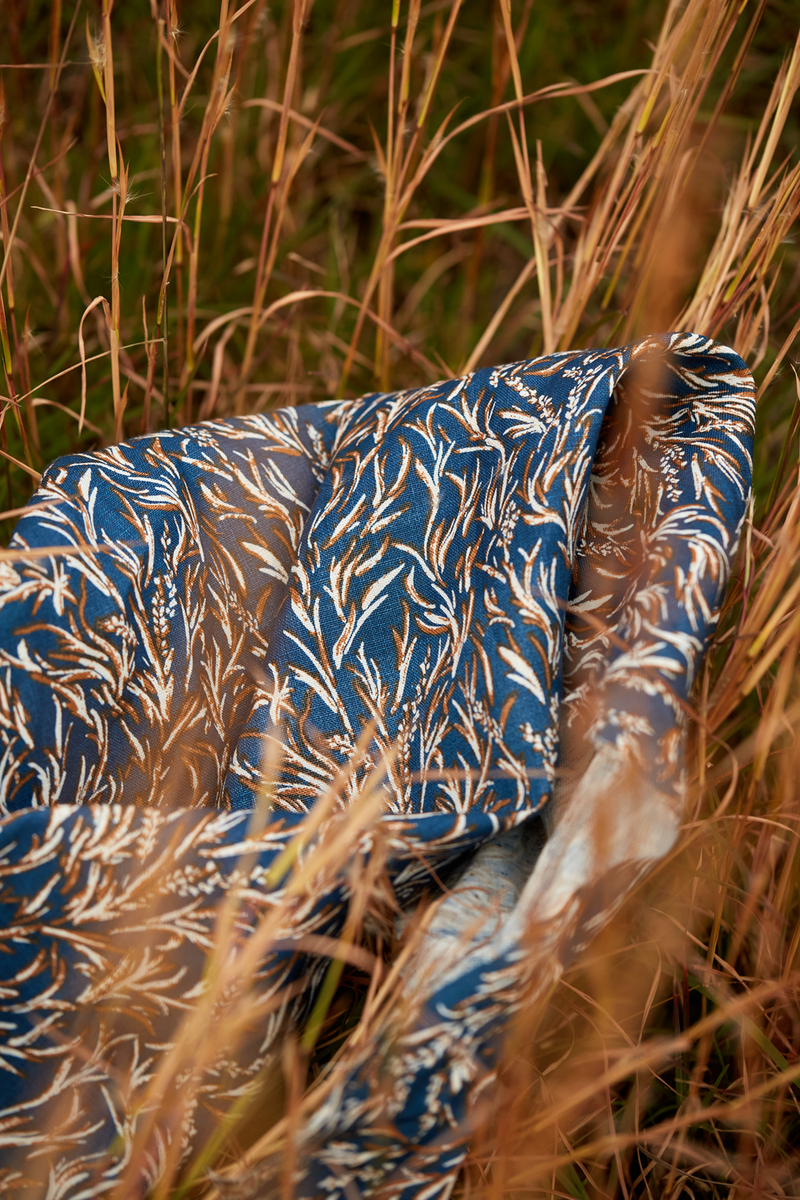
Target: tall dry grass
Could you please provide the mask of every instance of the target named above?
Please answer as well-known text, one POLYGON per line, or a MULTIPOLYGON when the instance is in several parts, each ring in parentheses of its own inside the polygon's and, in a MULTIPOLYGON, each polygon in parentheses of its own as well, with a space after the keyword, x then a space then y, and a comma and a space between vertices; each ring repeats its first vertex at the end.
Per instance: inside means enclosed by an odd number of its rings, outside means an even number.
MULTIPOLYGON (((792 362, 799 330, 795 228, 800 201, 796 96, 800 82, 800 18, 790 2, 691 0, 599 6, 504 0, 477 9, 458 0, 238 2, 46 3, 6 0, 0 91, 0 177, 3 246, 0 321, 5 378, 0 440, 7 518, 27 499, 44 463, 58 454, 176 423, 418 382, 567 346, 614 344, 663 328, 689 328, 723 339, 748 361, 760 387, 755 497, 721 623, 698 686, 690 760, 690 801, 680 843, 542 1007, 519 1022, 493 1102, 482 1111, 458 1194, 473 1197, 793 1196, 800 1190, 799 831, 796 657, 800 648, 800 393, 792 362)), ((392 999, 396 971, 381 941, 362 947, 366 915, 387 900, 365 865, 360 896, 308 1029, 285 1041, 284 1079, 267 1134, 243 1114, 188 1166, 173 1162, 159 1193, 200 1191, 209 1166, 238 1169, 283 1144, 326 1089, 325 1064, 345 1039, 366 1039, 392 999)), ((241 985, 217 1030, 233 1044, 247 1020, 256 942, 237 966, 241 985)), ((152 1086, 166 1099, 195 1044, 202 1010, 152 1086)), ((219 955, 236 917, 221 915, 219 955)), ((290 885, 303 890, 313 854, 290 885)), ((352 820, 374 819, 369 796, 352 820)), ((346 855, 346 835, 325 841, 346 855)))

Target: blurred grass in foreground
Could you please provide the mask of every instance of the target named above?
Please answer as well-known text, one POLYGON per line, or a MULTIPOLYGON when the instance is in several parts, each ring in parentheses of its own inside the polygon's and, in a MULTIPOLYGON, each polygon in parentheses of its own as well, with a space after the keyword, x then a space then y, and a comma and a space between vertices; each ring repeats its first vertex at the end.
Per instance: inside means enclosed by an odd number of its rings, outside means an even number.
MULTIPOLYGON (((800 705, 795 666, 800 648, 800 401, 792 360, 800 327, 798 281, 800 18, 791 0, 588 3, 326 0, 228 2, 5 0, 0 45, 0 148, 3 250, 0 321, 5 378, 0 447, 0 507, 24 505, 44 464, 57 456, 171 424, 407 385, 569 346, 613 345, 656 330, 687 328, 713 335, 739 351, 755 373, 760 392, 755 499, 719 632, 698 685, 687 820, 681 844, 539 1011, 521 1022, 499 1088, 481 1117, 459 1194, 474 1197, 790 1196, 800 1187, 800 1010, 800 846, 797 733, 800 705)), ((371 977, 350 966, 324 1027, 285 1055, 287 1115, 266 1140, 289 1139, 301 1105, 313 1108, 326 1063, 353 1024, 368 1037, 382 968, 377 955, 371 977)), ((257 1128, 210 1149, 230 1165, 257 1128)), ((183 1175, 198 1181, 214 1155, 207 1153, 183 1175)))

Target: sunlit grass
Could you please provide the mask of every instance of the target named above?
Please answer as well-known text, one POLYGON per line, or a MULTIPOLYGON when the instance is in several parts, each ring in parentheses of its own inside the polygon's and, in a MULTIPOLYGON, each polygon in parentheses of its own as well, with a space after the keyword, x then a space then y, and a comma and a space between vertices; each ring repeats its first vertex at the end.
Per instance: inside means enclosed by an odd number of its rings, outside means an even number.
MULTIPOLYGON (((481 1110, 459 1193, 474 1197, 788 1196, 797 1190, 800 953, 797 654, 800 649, 800 401, 792 366, 798 332, 800 165, 797 160, 798 18, 793 5, 694 0, 614 5, 603 19, 579 3, 322 3, 207 2, 76 5, 9 0, 0 100, 0 176, 3 247, 0 317, 5 383, 0 441, 3 509, 17 510, 52 457, 169 425, 415 383, 565 347, 617 344, 654 331, 687 328, 722 339, 746 359, 760 385, 755 497, 723 616, 696 692, 686 821, 679 845, 540 1008, 519 1020, 493 1102, 481 1110)), ((327 1060, 363 1049, 398 1001, 398 963, 377 855, 347 929, 337 966, 309 1027, 286 1038, 281 1081, 260 1128, 245 1115, 189 1165, 171 1162, 160 1191, 201 1189, 209 1166, 238 1173, 283 1148, 328 1087, 327 1060)), ((216 1035, 231 1046, 255 1014, 246 979, 280 921, 273 915, 244 951, 216 1035)), ((147 1099, 166 1103, 208 1013, 197 1009, 147 1099)), ((333 824, 315 869, 331 871, 352 838, 333 824)), ((221 913, 218 954, 225 954, 235 912, 221 913)), ((374 821, 374 796, 341 822, 374 821)), ((303 889, 315 860, 306 858, 291 887, 303 889)), ((132 1195, 135 1161, 119 1195, 132 1195)))

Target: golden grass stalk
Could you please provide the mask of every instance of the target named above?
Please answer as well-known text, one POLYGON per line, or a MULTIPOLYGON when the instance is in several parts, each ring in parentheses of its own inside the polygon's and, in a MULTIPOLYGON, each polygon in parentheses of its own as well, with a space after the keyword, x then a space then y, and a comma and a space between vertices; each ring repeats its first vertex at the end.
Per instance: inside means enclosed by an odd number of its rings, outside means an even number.
MULTIPOLYGON (((232 884, 217 917, 214 945, 209 951, 200 1000, 185 1015, 170 1050, 162 1056, 159 1066, 142 1094, 131 1100, 140 1114, 126 1170, 113 1192, 115 1200, 125 1200, 139 1194, 141 1174, 157 1125, 168 1125, 176 1135, 202 1084, 204 1072, 224 1055, 234 1055, 242 1034, 287 1002, 284 994, 265 1003, 252 984, 273 943, 286 941, 297 899, 317 894, 322 886, 358 868, 359 848, 363 834, 374 829, 386 803, 382 785, 390 760, 370 773, 355 800, 343 811, 342 796, 349 779, 370 744, 375 728, 369 727, 361 734, 353 762, 343 769, 270 867, 265 885, 269 903, 259 905, 264 914, 249 931, 244 910, 264 896, 254 892, 248 878, 259 857, 259 842, 271 805, 271 782, 280 755, 268 746, 265 758, 265 783, 253 813, 232 884)), ((309 937, 293 939, 298 951, 327 952, 336 956, 309 1023, 301 1047, 307 1059, 326 1014, 344 960, 372 967, 372 957, 353 945, 359 936, 371 890, 355 888, 345 931, 339 940, 309 937)), ((181 1163, 182 1147, 180 1136, 173 1136, 157 1196, 168 1196, 181 1163)), ((378 853, 370 870, 381 869, 378 853)), ((188 1176, 197 1175, 197 1165, 191 1165, 188 1176)), ((200 1147, 201 1162, 205 1163, 205 1148, 200 1147)))
MULTIPOLYGON (((276 222, 277 228, 272 235, 272 218, 284 166, 292 98, 296 81, 298 59, 306 12, 306 0, 293 0, 291 45, 284 85, 283 103, 281 107, 278 133, 273 156, 267 205, 262 231, 257 267, 252 316, 240 376, 240 386, 247 382, 253 364, 259 320, 276 255, 281 221, 276 222)), ((283 189, 285 195, 288 184, 283 189)))
MULTIPOLYGON (((800 949, 797 654, 800 647, 800 395, 790 372, 800 330, 791 284, 799 268, 793 234, 800 211, 800 169, 791 153, 800 68, 800 39, 794 27, 768 97, 746 133, 734 117, 767 8, 764 0, 669 0, 649 51, 598 78, 528 79, 526 49, 546 6, 501 1, 484 32, 493 57, 485 93, 467 112, 453 110, 460 59, 477 14, 469 5, 392 1, 370 29, 368 5, 326 41, 326 63, 315 61, 315 39, 329 37, 321 5, 222 2, 210 38, 188 5, 152 3, 163 105, 133 112, 113 92, 127 12, 103 0, 100 32, 63 91, 75 17, 66 32, 55 0, 43 35, 41 103, 30 89, 27 112, 43 114, 23 139, 7 122, 0 129, 0 335, 6 383, 0 440, 9 518, 39 478, 35 414, 59 416, 64 444, 42 440, 44 458, 80 446, 92 427, 113 440, 172 420, 167 395, 181 396, 178 417, 189 420, 194 392, 203 395, 200 416, 225 416, 285 394, 323 396, 410 384, 506 357, 625 339, 668 327, 692 328, 730 342, 757 372, 763 441, 757 491, 718 634, 700 684, 690 771, 690 817, 671 859, 646 883, 548 1000, 522 1019, 495 1097, 480 1111, 459 1194, 466 1196, 640 1196, 792 1194, 797 1128, 797 992, 800 949), (549 149, 547 121, 572 101, 593 112, 599 132, 566 186, 549 149), (337 69, 366 42, 375 56, 375 104, 355 121, 335 86, 337 69), (165 146, 152 151, 153 179, 170 176, 168 207, 139 213, 125 164, 143 161, 147 133, 161 113, 165 146), (433 185, 452 169, 454 151, 477 163, 474 196, 460 205, 433 185), (133 295, 133 235, 150 222, 155 291, 133 295), (29 188, 58 165, 38 161, 47 130, 67 181, 45 193, 50 214, 32 208, 29 188), (359 181, 317 233, 315 205, 333 207, 317 163, 359 181), (64 113, 95 74, 85 114, 92 155, 85 156, 64 113), (66 219, 67 281, 41 246, 57 214, 66 219), (365 251, 350 213, 364 192, 373 207, 365 251), (98 212, 107 183, 95 173, 103 155, 111 172, 111 216, 98 212), (100 250, 113 271, 109 304, 94 264, 100 250), (266 128, 248 122, 275 113, 264 169, 257 164, 266 128), (501 237, 529 228, 525 252, 501 237), (154 368, 161 343, 166 373, 159 392, 154 368), (366 325, 375 326, 374 353, 362 344, 366 325), (46 330, 69 330, 53 352, 46 330), (219 143, 232 104, 239 115, 219 143), (439 319, 444 298, 457 318, 439 319), (192 36, 179 44, 179 16, 192 36), (237 243, 232 261, 217 248, 237 243)), ((249 1147, 237 1144, 236 1111, 215 1142, 185 1167, 172 1158, 162 1187, 202 1188, 210 1165, 232 1177, 285 1150, 331 1084, 319 1048, 336 1023, 327 1008, 339 982, 358 967, 364 1011, 340 1057, 364 1051, 403 1002, 400 978, 408 947, 388 963, 360 945, 365 912, 380 885, 351 849, 381 809, 377 791, 344 818, 322 803, 275 872, 276 914, 308 884, 309 872, 355 871, 361 881, 342 942, 324 948, 334 961, 317 1012, 286 1053, 286 1103, 249 1147)), ((233 1046, 259 1011, 248 983, 281 923, 270 911, 250 939, 235 944, 235 983, 203 1054, 233 1046)), ((198 1014, 190 1015, 146 1102, 154 1107, 135 1150, 140 1162, 153 1121, 173 1104, 175 1081, 197 1044, 198 1014)), ((239 899, 234 895, 221 920, 200 1015, 221 993, 225 955, 238 935, 239 899)), ((20 87, 9 68, 0 82, 19 106, 20 87)), ((172 1116, 179 1120, 202 1071, 202 1062, 172 1116)))

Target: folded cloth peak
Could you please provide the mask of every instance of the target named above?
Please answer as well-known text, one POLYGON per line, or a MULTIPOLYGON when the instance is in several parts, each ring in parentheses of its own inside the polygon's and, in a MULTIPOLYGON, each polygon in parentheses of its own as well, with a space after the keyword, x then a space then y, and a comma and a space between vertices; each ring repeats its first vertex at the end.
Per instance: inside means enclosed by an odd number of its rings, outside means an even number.
MULTIPOLYGON (((256 1088, 280 1027, 305 1019, 319 983, 320 963, 276 939, 256 972, 265 1016, 224 1062, 209 1063, 177 1128, 137 1107, 201 987, 222 899, 246 883, 251 928, 280 901, 285 877, 272 869, 305 815, 335 793, 332 811, 348 809, 380 773, 381 821, 352 844, 364 857, 379 832, 396 901, 408 909, 444 870, 450 887, 404 975, 417 1007, 389 1018, 381 1044, 350 1055, 301 1135, 297 1195, 438 1195, 459 1168, 472 1100, 494 1067, 499 1037, 514 1012, 551 982, 676 836, 684 789, 683 749, 691 689, 718 612, 750 494, 754 401, 752 377, 736 354, 699 335, 678 332, 617 349, 565 352, 407 391, 206 423, 59 460, 49 467, 11 542, 20 560, 3 564, 0 580, 0 862, 4 933, 0 1121, 9 1151, 6 1188, 50 1177, 52 1197, 99 1196, 127 1171, 145 1119, 148 1147, 135 1167, 150 1182, 208 1138, 235 1096, 256 1088), (277 765, 265 827, 252 832, 267 760, 277 765)), ((339 937, 354 895, 341 868, 309 892, 284 937, 339 937)))

